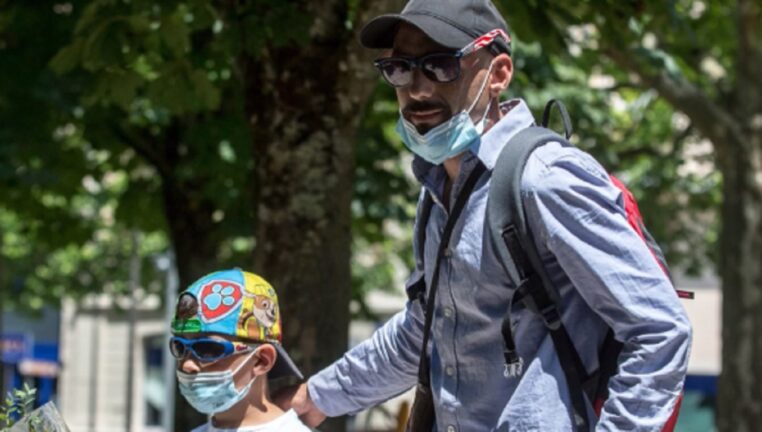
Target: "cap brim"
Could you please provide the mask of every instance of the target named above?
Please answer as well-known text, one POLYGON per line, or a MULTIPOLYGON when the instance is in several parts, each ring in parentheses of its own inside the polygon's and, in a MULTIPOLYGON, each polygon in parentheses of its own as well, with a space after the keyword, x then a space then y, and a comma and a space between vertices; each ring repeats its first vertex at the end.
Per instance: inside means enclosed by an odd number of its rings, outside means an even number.
POLYGON ((404 22, 408 23, 418 28, 435 42, 444 47, 456 50, 463 48, 475 38, 430 15, 408 13, 404 16, 397 14, 389 14, 378 16, 367 23, 360 32, 360 42, 365 48, 378 49, 392 48, 398 25, 404 22))
POLYGON ((291 376, 295 376, 301 380, 304 379, 303 375, 292 360, 283 347, 280 344, 275 343, 271 344, 274 346, 277 352, 277 358, 275 364, 268 374, 268 378, 273 379, 291 376))

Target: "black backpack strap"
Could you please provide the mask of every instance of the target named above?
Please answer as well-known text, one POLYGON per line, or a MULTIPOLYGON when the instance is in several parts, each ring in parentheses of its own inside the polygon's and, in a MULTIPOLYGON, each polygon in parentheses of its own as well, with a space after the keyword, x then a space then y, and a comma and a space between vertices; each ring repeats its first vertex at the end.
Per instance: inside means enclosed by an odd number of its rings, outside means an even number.
MULTIPOLYGON (((499 258, 513 284, 519 288, 534 271, 535 265, 540 264, 531 234, 526 220, 521 193, 521 181, 525 165, 531 154, 535 149, 549 142, 558 142, 564 145, 569 145, 565 139, 556 133, 543 127, 532 126, 520 131, 505 145, 495 164, 493 171, 489 193, 486 218, 489 226, 491 240, 499 258), (533 250, 526 250, 528 245, 533 250)), ((536 276, 547 279, 543 271, 536 276)), ((558 296, 550 293, 551 299, 556 301, 558 296)))
POLYGON ((409 301, 419 300, 423 307, 425 304, 425 292, 426 288, 425 281, 425 275, 423 271, 424 255, 425 250, 424 248, 426 237, 426 230, 431 211, 433 204, 433 200, 429 191, 423 188, 423 196, 420 201, 416 213, 416 221, 414 225, 415 232, 414 253, 415 264, 417 268, 421 270, 419 278, 406 286, 406 291, 409 301))
MULTIPOLYGON (((549 142, 558 142, 564 145, 570 145, 567 140, 556 133, 543 127, 529 127, 516 135, 507 143, 499 156, 493 171, 487 207, 487 219, 490 231, 490 236, 498 256, 510 278, 517 288, 511 302, 521 301, 527 308, 541 317, 551 336, 568 384, 576 430, 589 431, 590 423, 584 397, 584 384, 588 377, 583 364, 561 320, 558 294, 545 271, 526 219, 521 192, 521 182, 524 168, 529 157, 535 149, 549 142)), ((506 375, 520 374, 522 368, 510 327, 510 317, 507 313, 502 326, 505 347, 506 375)), ((545 111, 549 114, 552 102, 545 111)))
POLYGON ((608 399, 609 393, 608 385, 610 378, 616 374, 618 367, 618 359, 624 345, 615 338, 613 330, 609 329, 607 333, 598 355, 599 361, 599 367, 596 379, 594 391, 596 402, 603 402, 608 399))
POLYGON ((472 171, 458 195, 447 219, 439 244, 429 292, 425 307, 425 315, 423 339, 421 356, 419 366, 419 383, 428 387, 430 383, 429 371, 430 367, 427 354, 427 348, 430 337, 435 301, 438 285, 441 258, 445 255, 445 251, 449 246, 450 237, 459 217, 479 179, 486 170, 483 164, 479 163, 472 171))
POLYGON ((430 383, 430 361, 428 357, 428 345, 430 338, 433 319, 435 300, 438 286, 440 262, 445 255, 445 250, 449 247, 450 237, 462 211, 466 205, 473 189, 486 170, 483 164, 479 163, 470 173, 457 197, 448 217, 439 244, 430 287, 425 309, 425 316, 418 375, 418 381, 415 398, 407 426, 406 431, 432 431, 435 427, 435 411, 430 383))

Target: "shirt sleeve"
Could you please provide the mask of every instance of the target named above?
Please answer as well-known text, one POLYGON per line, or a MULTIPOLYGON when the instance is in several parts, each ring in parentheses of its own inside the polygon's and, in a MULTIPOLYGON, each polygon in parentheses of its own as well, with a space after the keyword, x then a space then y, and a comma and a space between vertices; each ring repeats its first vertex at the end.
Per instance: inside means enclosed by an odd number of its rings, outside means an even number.
MULTIPOLYGON (((423 317, 419 302, 409 301, 404 310, 400 311, 375 332, 371 338, 353 348, 337 361, 308 380, 308 389, 310 396, 318 408, 325 414, 331 417, 347 414, 352 414, 377 404, 404 392, 416 383, 422 340, 423 317)), ((416 277, 415 272, 410 278, 416 277)))
MULTIPOLYGON (((381 327, 375 331, 372 337, 352 349, 341 358, 309 379, 308 388, 310 396, 318 408, 329 417, 355 413, 389 399, 409 389, 416 383, 423 337, 424 315, 419 301, 408 301, 404 310, 397 313, 381 327)), ((406 282, 405 287, 407 291, 424 276, 423 257, 418 257, 418 239, 414 235, 413 242, 413 249, 416 256, 416 266, 406 282)), ((418 210, 420 210, 425 191, 422 187, 418 202, 418 210)), ((414 232, 418 231, 419 218, 417 217, 414 232)))
POLYGON ((691 337, 690 323, 671 283, 659 266, 650 250, 627 221, 622 202, 621 192, 613 185, 604 169, 591 157, 574 148, 553 149, 553 158, 541 148, 530 158, 522 183, 525 208, 530 227, 538 243, 543 245, 552 253, 583 299, 613 330, 616 338, 624 344, 620 355, 618 371, 609 381, 609 397, 604 404, 596 431, 659 431, 670 416, 681 392, 687 368, 691 337))

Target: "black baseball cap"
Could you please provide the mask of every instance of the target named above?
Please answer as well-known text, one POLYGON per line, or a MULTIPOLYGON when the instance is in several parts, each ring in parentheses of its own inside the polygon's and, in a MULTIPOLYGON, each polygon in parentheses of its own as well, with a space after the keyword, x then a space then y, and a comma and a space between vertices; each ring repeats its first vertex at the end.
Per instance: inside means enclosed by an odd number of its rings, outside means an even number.
MULTIPOLYGON (((380 15, 367 23, 360 32, 360 43, 367 48, 380 49, 391 48, 400 22, 406 22, 418 28, 434 41, 445 47, 457 50, 464 47, 477 38, 495 29, 500 29, 509 34, 507 24, 491 0, 410 0, 401 13, 380 15)), ((494 54, 504 52, 510 55, 511 51, 510 42, 497 37, 490 48, 494 54)))

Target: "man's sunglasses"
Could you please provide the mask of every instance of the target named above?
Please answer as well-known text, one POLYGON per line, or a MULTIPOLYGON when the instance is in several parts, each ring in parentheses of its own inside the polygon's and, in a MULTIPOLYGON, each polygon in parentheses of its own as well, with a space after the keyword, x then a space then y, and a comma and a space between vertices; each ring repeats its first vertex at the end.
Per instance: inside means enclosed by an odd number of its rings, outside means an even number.
POLYGON ((413 79, 414 69, 419 69, 425 77, 434 82, 441 83, 447 83, 457 80, 460 74, 460 59, 463 54, 459 51, 454 53, 435 53, 429 54, 416 58, 392 57, 378 59, 373 63, 387 82, 394 87, 404 87, 410 85, 413 79))
POLYGON ((510 44, 510 37, 500 29, 496 29, 476 39, 459 51, 448 53, 430 53, 417 58, 395 57, 380 58, 374 61, 374 65, 389 84, 394 87, 406 87, 412 83, 415 69, 419 69, 426 78, 437 83, 448 83, 457 80, 460 75, 461 66, 459 62, 461 58, 491 44, 498 37, 503 38, 506 43, 510 44))
POLYGON ((190 353, 197 359, 202 362, 212 362, 231 355, 252 351, 260 346, 225 340, 208 338, 188 339, 175 336, 170 337, 169 346, 172 356, 179 360, 186 358, 190 353))

